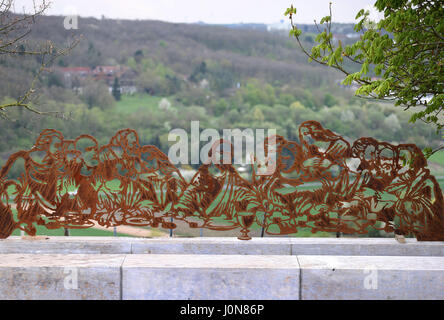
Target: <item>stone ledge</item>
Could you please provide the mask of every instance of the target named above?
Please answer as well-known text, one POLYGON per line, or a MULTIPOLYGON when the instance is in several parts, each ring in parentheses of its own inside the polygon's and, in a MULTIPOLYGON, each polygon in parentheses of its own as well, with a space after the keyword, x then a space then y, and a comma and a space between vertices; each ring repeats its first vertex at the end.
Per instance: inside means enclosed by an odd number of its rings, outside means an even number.
POLYGON ((137 238, 115 237, 70 237, 58 236, 50 237, 46 240, 24 240, 20 237, 15 236, 0 240, 0 254, 18 253, 39 254, 127 254, 131 253, 131 244, 137 240, 137 238))
POLYGON ((359 256, 302 256, 298 257, 301 270, 301 299, 308 300, 336 300, 359 299, 405 300, 410 299, 444 299, 444 257, 359 256))
POLYGON ((264 299, 322 299, 336 300, 345 299, 444 299, 444 257, 404 256, 368 256, 250 255, 140 254, 0 254, 0 299, 185 299, 207 299, 211 300, 224 299, 264 299), (77 288, 68 287, 71 282, 66 279, 72 279, 74 272, 77 276, 77 288))
POLYGON ((293 255, 336 255, 369 256, 444 256, 444 242, 432 241, 419 241, 410 238, 403 244, 398 242, 393 238, 290 238, 292 248, 291 250, 293 255))
POLYGON ((291 243, 289 238, 254 238, 248 241, 243 241, 236 238, 203 238, 183 238, 145 239, 132 243, 132 253, 137 254, 147 253, 152 254, 196 254, 229 255, 291 255, 291 243))
POLYGON ((121 298, 121 266, 126 255, 69 254, 65 255, 55 254, 0 254, 0 300, 14 299, 27 300, 38 300, 42 299, 57 300, 75 300, 79 299, 116 300, 121 298))
POLYGON ((127 256, 122 268, 123 299, 133 299, 156 300, 160 299, 199 300, 219 300, 223 299, 236 300, 299 299, 299 264, 295 256, 219 255, 145 255, 133 254, 127 256))
POLYGON ((51 237, 47 240, 23 240, 19 237, 12 237, 0 241, 0 254, 14 253, 69 254, 80 253, 95 254, 181 254, 264 255, 358 255, 381 256, 444 256, 444 242, 419 242, 414 239, 406 239, 407 243, 402 244, 390 238, 254 238, 249 241, 242 241, 235 238, 211 238, 207 237, 199 238, 154 238, 150 239, 142 238, 106 237, 51 237))

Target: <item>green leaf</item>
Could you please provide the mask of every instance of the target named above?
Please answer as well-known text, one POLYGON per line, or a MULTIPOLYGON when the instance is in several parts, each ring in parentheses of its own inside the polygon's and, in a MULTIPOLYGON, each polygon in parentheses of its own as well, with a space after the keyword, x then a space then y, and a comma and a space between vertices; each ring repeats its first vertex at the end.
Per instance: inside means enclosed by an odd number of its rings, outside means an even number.
POLYGON ((364 14, 365 10, 363 9, 361 9, 358 13, 355 18, 355 20, 358 19, 364 14))

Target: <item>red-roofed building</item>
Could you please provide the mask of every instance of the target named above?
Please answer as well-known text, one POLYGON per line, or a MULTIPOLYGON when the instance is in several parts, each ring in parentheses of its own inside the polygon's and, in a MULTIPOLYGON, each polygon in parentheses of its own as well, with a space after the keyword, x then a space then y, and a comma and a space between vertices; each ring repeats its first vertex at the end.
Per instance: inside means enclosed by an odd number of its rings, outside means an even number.
POLYGON ((131 94, 136 92, 136 88, 134 84, 135 73, 127 67, 123 66, 98 66, 93 69, 88 67, 65 67, 57 68, 56 71, 62 74, 64 80, 65 86, 73 89, 77 91, 81 91, 82 83, 85 80, 90 79, 105 82, 109 87, 111 91, 115 78, 119 78, 122 93, 129 93, 131 94))
POLYGON ((123 74, 127 71, 128 68, 119 66, 97 66, 93 71, 92 69, 93 78, 96 80, 104 80, 108 85, 112 85, 114 81, 115 78, 121 78, 123 74))

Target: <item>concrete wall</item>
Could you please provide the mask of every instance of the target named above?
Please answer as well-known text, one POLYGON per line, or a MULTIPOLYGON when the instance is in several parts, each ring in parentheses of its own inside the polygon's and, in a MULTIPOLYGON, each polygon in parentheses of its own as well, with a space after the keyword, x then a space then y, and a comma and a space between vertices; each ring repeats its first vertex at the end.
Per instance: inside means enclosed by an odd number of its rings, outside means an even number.
POLYGON ((167 239, 95 238, 55 237, 48 240, 31 241, 14 238, 0 241, 0 299, 207 299, 211 300, 226 299, 334 299, 444 299, 444 256, 442 250, 444 243, 437 242, 423 243, 409 240, 407 244, 400 244, 391 239, 305 239, 271 238, 242 241, 227 238, 167 239))
POLYGON ((19 237, 12 237, 0 241, 0 254, 13 253, 52 253, 56 254, 71 253, 106 254, 214 254, 231 255, 235 254, 244 255, 354 255, 387 256, 444 256, 444 242, 419 242, 414 239, 406 239, 408 243, 402 244, 390 238, 257 238, 247 241, 242 241, 235 238, 159 238, 155 239, 110 237, 51 237, 47 240, 23 240, 19 237))
POLYGON ((121 298, 121 270, 125 255, 68 254, 63 255, 51 254, 0 254, 0 299, 24 299, 28 300, 51 299, 65 299, 69 300, 82 299, 115 300, 121 298))
POLYGON ((123 299, 158 299, 167 300, 172 299, 187 300, 191 299, 208 300, 281 299, 299 299, 299 266, 296 256, 218 255, 135 255, 128 255, 122 267, 123 299))
POLYGON ((312 300, 379 299, 385 300, 398 299, 444 299, 444 257, 410 257, 388 256, 298 256, 301 273, 301 300, 312 300))

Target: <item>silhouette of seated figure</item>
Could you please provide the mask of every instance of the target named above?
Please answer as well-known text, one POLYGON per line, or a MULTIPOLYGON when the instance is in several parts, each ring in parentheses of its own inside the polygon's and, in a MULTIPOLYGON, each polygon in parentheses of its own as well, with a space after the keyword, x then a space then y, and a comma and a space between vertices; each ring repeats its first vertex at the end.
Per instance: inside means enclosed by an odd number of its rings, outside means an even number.
POLYGON ((170 161, 168 157, 155 146, 145 146, 141 147, 137 165, 138 169, 138 178, 137 180, 142 199, 142 207, 150 209, 154 217, 153 222, 155 227, 161 223, 164 228, 171 229, 177 227, 174 223, 158 218, 158 216, 174 216, 174 205, 179 201, 179 195, 186 189, 186 182, 179 171, 170 161))
POLYGON ((306 222, 306 226, 310 228, 313 233, 319 231, 342 232, 349 232, 353 229, 353 222, 349 220, 345 211, 341 206, 341 202, 350 197, 350 174, 350 169, 347 164, 347 160, 351 154, 351 148, 349 143, 345 139, 329 130, 322 127, 318 122, 312 121, 307 121, 300 125, 299 130, 299 138, 303 155, 303 159, 300 166, 301 180, 305 183, 320 183, 321 187, 314 186, 309 190, 300 192, 294 199, 300 208, 304 208, 298 214, 307 217, 306 222))
MULTIPOLYGON (((57 202, 57 208, 54 215, 63 219, 65 227, 74 228, 86 228, 94 225, 93 219, 98 209, 98 192, 96 188, 98 181, 97 169, 99 165, 98 152, 99 146, 96 139, 87 135, 82 135, 74 140, 65 140, 63 144, 64 161, 64 165, 61 171, 58 183, 57 202)), ((55 224, 57 227, 58 220, 55 224)))
POLYGON ((97 170, 99 184, 98 186, 100 210, 96 213, 95 218, 99 224, 108 227, 121 225, 125 224, 130 225, 149 225, 152 220, 152 213, 148 210, 144 210, 141 205, 142 200, 138 180, 138 173, 136 165, 140 151, 139 137, 135 131, 130 129, 125 129, 117 132, 107 145, 103 146, 99 149, 99 162, 97 170))
POLYGON ((396 199, 381 211, 382 220, 393 228, 396 233, 406 235, 412 234, 419 240, 439 239, 444 240, 444 225, 443 202, 443 196, 435 177, 430 175, 430 171, 427 167, 427 162, 422 152, 417 146, 410 144, 402 144, 396 147, 396 155, 397 169, 396 176, 384 190, 388 194, 396 199))
POLYGON ((356 171, 354 185, 357 191, 349 203, 353 205, 347 210, 352 210, 354 215, 361 217, 361 230, 365 231, 368 226, 379 228, 376 224, 377 221, 382 221, 385 225, 382 227, 388 232, 394 231, 391 225, 390 209, 397 200, 387 189, 395 178, 400 167, 397 158, 397 153, 396 148, 388 143, 381 143, 372 138, 360 138, 354 142, 352 149, 353 157, 360 161, 356 171))
POLYGON ((251 196, 248 192, 248 181, 241 177, 235 169, 233 165, 233 159, 234 155, 232 143, 222 139, 215 142, 209 152, 208 157, 193 177, 188 186, 181 195, 175 208, 176 214, 176 218, 185 220, 193 227, 203 227, 211 229, 232 229, 238 227, 238 223, 236 215, 239 211, 246 210, 246 205, 251 196), (198 218, 201 224, 199 225, 193 218, 198 218), (221 216, 222 220, 218 219, 221 216))
MULTIPOLYGON (((57 182, 60 170, 63 166, 64 155, 61 151, 63 136, 55 130, 46 129, 41 133, 32 149, 28 151, 21 151, 14 154, 10 157, 0 173, 0 180, 2 180, 4 185, 15 187, 15 198, 13 199, 16 204, 17 214, 14 228, 19 228, 31 235, 36 235, 36 228, 35 224, 46 225, 45 217, 50 216, 56 209, 57 182), (8 182, 7 176, 10 169, 19 158, 22 158, 24 162, 24 172, 18 182, 8 182)), ((1 204, 2 210, 5 212, 5 204, 1 204)))
POLYGON ((250 201, 250 205, 256 213, 257 217, 257 222, 268 234, 288 234, 297 232, 298 222, 295 214, 297 209, 293 204, 292 200, 299 185, 304 182, 300 179, 300 164, 302 161, 302 152, 299 144, 285 140, 282 136, 273 135, 268 137, 263 141, 265 154, 262 160, 258 154, 254 159, 252 169, 252 179, 250 193, 254 195, 250 201))

